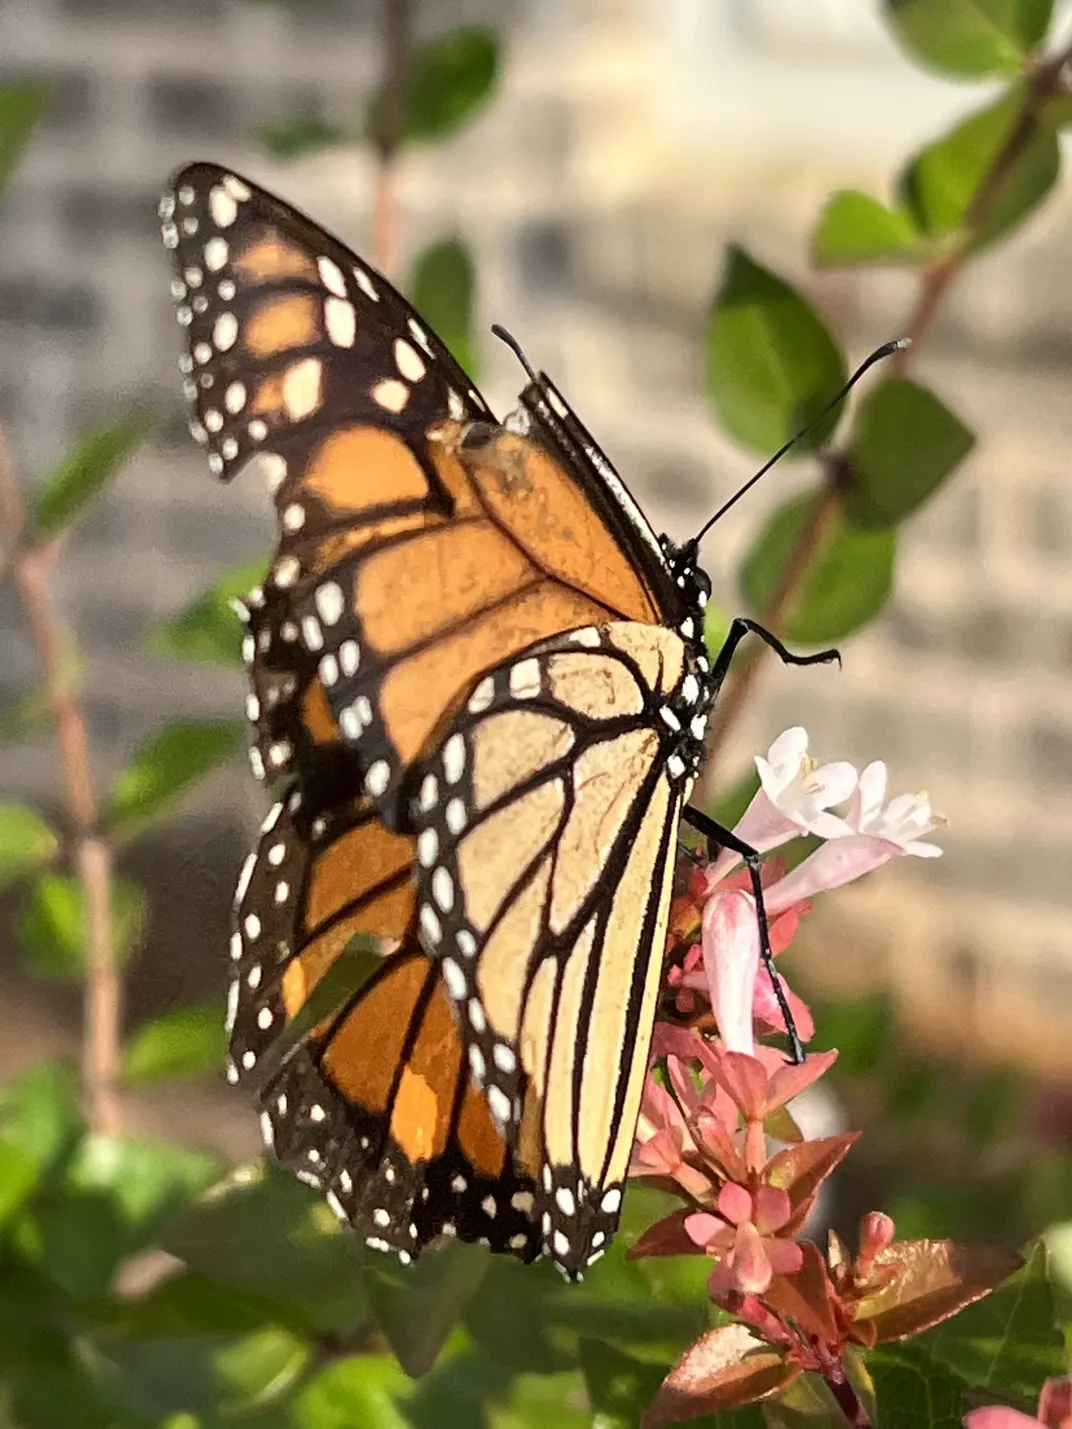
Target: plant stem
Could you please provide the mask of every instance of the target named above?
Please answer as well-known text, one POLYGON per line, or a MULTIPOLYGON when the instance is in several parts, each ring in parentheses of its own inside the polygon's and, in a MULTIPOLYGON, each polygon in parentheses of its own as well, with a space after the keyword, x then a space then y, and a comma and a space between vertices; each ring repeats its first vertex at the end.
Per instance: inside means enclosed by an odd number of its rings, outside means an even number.
MULTIPOLYGON (((951 289, 972 258, 976 239, 990 218, 1022 154, 1037 135, 1044 105, 1069 86, 1068 68, 1072 61, 1072 43, 1051 58, 1039 62, 1029 75, 1023 107, 1015 125, 983 179, 965 215, 962 241, 954 252, 927 267, 921 274, 915 305, 904 332, 913 342, 890 358, 891 375, 907 376, 924 340, 929 336, 951 289)), ((844 451, 824 453, 825 489, 799 539, 767 608, 761 613, 760 622, 775 634, 781 634, 784 622, 841 508, 843 491, 852 487, 853 473, 849 454, 844 451)), ((721 696, 708 741, 707 758, 695 798, 701 803, 710 798, 716 781, 717 764, 731 730, 755 689, 768 652, 764 646, 732 668, 721 696)))
POLYGON ((393 276, 399 261, 397 178, 397 155, 405 122, 407 104, 409 55, 412 38, 413 0, 383 0, 384 71, 379 91, 376 142, 379 160, 372 223, 372 257, 374 265, 389 277, 393 276))
POLYGON ((121 1008, 121 985, 114 957, 111 918, 112 850, 98 829, 99 801, 90 754, 87 723, 75 687, 61 619, 51 592, 50 577, 57 550, 57 543, 35 544, 28 534, 25 508, 3 433, 0 429, 0 521, 10 570, 27 616, 55 723, 72 832, 72 859, 82 885, 87 929, 88 958, 84 995, 83 1086, 88 1122, 99 1131, 115 1133, 121 1124, 118 1084, 121 1008))

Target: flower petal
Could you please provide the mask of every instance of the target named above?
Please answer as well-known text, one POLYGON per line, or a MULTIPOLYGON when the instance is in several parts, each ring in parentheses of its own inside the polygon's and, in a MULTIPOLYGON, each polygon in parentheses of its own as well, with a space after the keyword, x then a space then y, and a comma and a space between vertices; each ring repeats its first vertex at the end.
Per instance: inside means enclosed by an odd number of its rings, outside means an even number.
POLYGON ((753 1219, 753 1198, 746 1188, 731 1182, 722 1186, 718 1198, 718 1211, 725 1221, 735 1226, 753 1219))
POLYGON ((789 1196, 785 1190, 771 1185, 766 1185, 758 1188, 753 1199, 755 1223, 762 1234, 769 1234, 778 1230, 789 1220, 792 1208, 789 1196))
POLYGON ((758 926, 754 900, 745 893, 730 892, 714 895, 704 908, 702 942, 705 969, 707 973, 712 1008, 725 1049, 751 1055, 754 1049, 752 1002, 760 955, 758 926))

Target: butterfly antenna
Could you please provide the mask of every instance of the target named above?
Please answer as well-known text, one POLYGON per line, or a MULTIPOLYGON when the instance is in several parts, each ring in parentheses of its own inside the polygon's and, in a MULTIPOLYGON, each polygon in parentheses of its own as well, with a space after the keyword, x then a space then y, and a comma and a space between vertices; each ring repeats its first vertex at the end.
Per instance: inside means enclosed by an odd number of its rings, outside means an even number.
POLYGON ((841 403, 856 384, 876 363, 911 345, 911 339, 906 337, 885 343, 871 353, 850 377, 846 383, 818 414, 790 439, 728 500, 705 523, 693 539, 698 544, 709 529, 724 515, 784 456, 798 443, 812 433, 823 421, 829 413, 841 403))
POLYGON ((494 322, 491 326, 491 332, 508 346, 517 358, 531 381, 542 388, 539 378, 529 362, 517 339, 503 327, 494 322))

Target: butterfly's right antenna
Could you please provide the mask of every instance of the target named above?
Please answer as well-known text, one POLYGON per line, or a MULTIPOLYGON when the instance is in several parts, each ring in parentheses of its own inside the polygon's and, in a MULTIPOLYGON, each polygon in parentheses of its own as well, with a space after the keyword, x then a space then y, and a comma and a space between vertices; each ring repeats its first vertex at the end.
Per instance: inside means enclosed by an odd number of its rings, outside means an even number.
POLYGON ((693 540, 697 544, 711 527, 739 500, 792 448, 816 429, 830 412, 842 402, 854 386, 873 365, 897 352, 909 348, 912 339, 906 337, 885 343, 870 354, 833 398, 826 404, 818 414, 790 439, 740 488, 714 514, 700 529, 693 540))
POLYGON ((533 383, 542 388, 539 378, 529 362, 517 339, 498 323, 492 323, 490 331, 508 346, 517 358, 528 376, 533 383))

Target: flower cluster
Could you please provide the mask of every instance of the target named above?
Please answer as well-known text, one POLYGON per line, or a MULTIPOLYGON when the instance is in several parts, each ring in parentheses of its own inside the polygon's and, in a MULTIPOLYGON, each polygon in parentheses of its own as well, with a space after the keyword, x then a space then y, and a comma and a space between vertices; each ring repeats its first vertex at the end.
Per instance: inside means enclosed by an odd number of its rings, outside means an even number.
MULTIPOLYGON (((708 1284, 711 1299, 738 1321, 702 1335, 670 1373, 644 1419, 647 1426, 682 1421, 776 1393, 805 1371, 821 1374, 853 1425, 868 1422, 843 1365, 846 1350, 916 1333, 988 1293, 1019 1266, 1018 1256, 935 1241, 898 1242, 891 1218, 876 1212, 863 1218, 856 1257, 832 1234, 825 1253, 801 1235, 821 1187, 858 1138, 855 1133, 807 1141, 794 1121, 790 1103, 833 1065, 837 1052, 810 1054, 799 1066, 756 1040, 756 1030, 785 1031, 784 1020, 761 956, 755 901, 740 856, 726 849, 710 865, 693 867, 670 913, 670 1004, 655 1030, 656 1070, 648 1077, 630 1169, 633 1178, 678 1194, 684 1205, 646 1230, 630 1251, 632 1258, 702 1253, 713 1262, 708 1284)), ((849 883, 897 856, 938 856, 928 837, 941 823, 924 795, 886 798, 887 768, 877 761, 860 772, 844 761, 821 765, 810 758, 804 729, 788 729, 756 763, 761 786, 733 833, 764 855, 806 835, 822 842, 789 872, 782 856, 767 857, 761 870, 773 954, 788 947, 815 894, 849 883)), ((805 1043, 814 1031, 806 1004, 785 988, 790 1012, 805 1043)))

